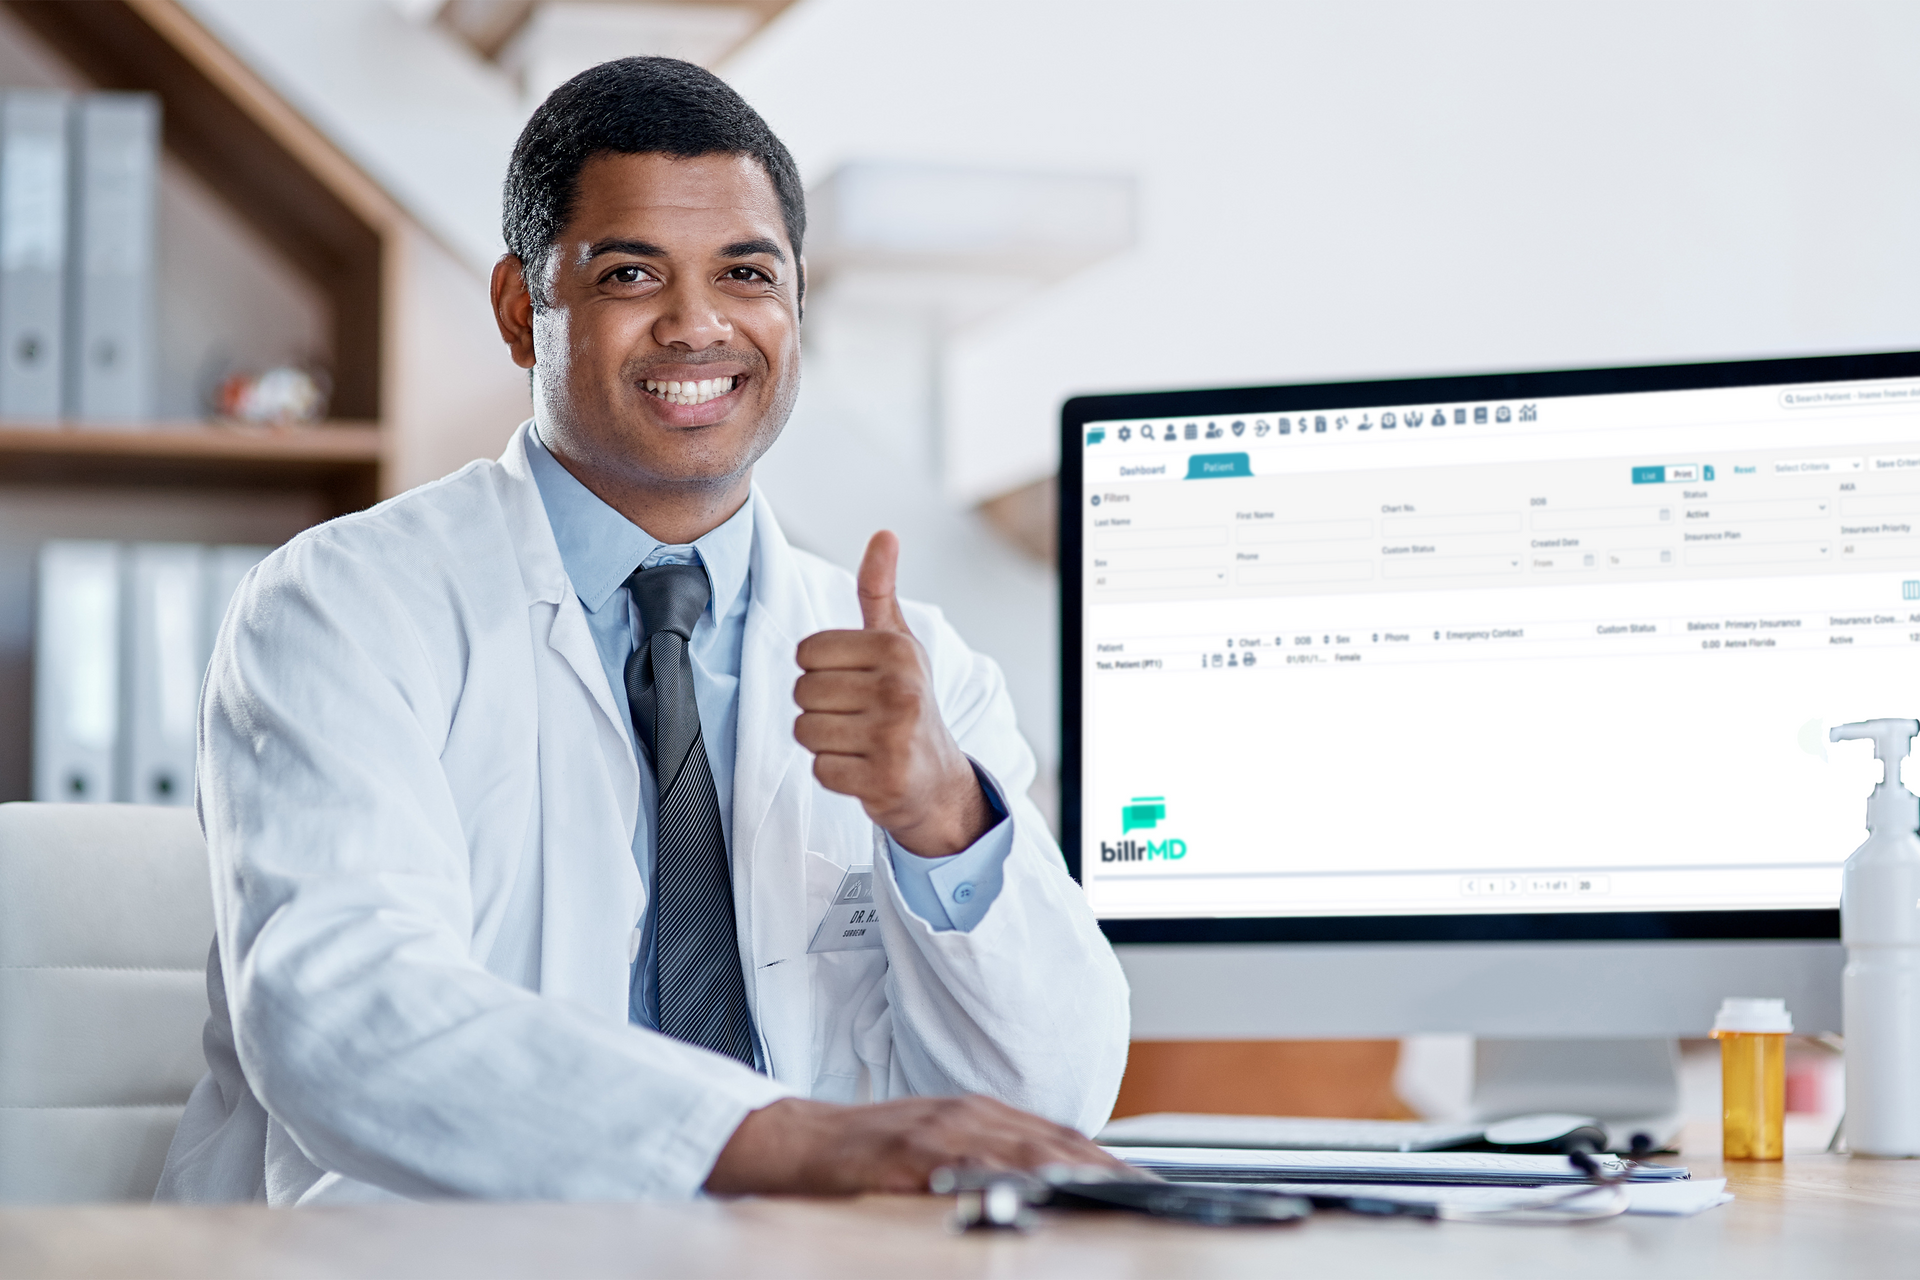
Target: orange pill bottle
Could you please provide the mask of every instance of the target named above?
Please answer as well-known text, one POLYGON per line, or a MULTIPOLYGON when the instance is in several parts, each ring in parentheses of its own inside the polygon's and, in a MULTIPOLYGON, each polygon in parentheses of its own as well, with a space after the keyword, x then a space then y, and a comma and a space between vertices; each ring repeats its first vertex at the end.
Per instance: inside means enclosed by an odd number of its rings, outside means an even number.
POLYGON ((1720 1044, 1722 1070, 1723 1160, 1778 1160, 1782 1158, 1785 1105, 1784 1043, 1793 1026, 1782 999, 1728 998, 1724 1000, 1711 1034, 1720 1044))

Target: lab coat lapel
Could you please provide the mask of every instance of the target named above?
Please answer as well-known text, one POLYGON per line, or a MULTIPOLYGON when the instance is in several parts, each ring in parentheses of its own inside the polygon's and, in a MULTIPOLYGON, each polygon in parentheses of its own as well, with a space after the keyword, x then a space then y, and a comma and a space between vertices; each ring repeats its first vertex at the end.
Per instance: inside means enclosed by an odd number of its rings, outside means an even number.
MULTIPOLYGON (((631 725, 617 707, 587 621, 584 607, 569 587, 557 605, 557 611, 547 635, 548 646, 571 668, 609 728, 625 747, 627 760, 634 761, 631 725)), ((634 766, 635 808, 637 804, 637 762, 634 766)))
MULTIPOLYGON (((503 497, 521 556, 522 575, 530 600, 554 603, 559 609, 546 633, 546 643, 571 668, 606 721, 632 754, 632 728, 614 700, 582 607, 565 570, 539 491, 524 452, 531 421, 517 429, 500 461, 508 476, 507 491, 503 497)), ((635 773, 636 800, 638 783, 635 773)))
POLYGON ((818 630, 803 576, 769 505, 756 487, 750 599, 742 654, 733 807, 734 846, 732 861, 737 915, 754 1014, 773 1077, 801 1088, 811 1087, 811 991, 808 977, 805 860, 811 796, 809 759, 793 738, 794 684, 800 673, 794 653, 800 640, 818 630))
POLYGON ((639 778, 628 727, 616 709, 580 603, 568 579, 524 451, 526 424, 516 432, 503 455, 502 505, 513 532, 533 638, 539 741, 542 920, 540 989, 546 994, 574 1000, 624 1022, 627 1015, 626 939, 642 908, 640 879, 630 851, 638 807, 639 778))
POLYGON ((576 1000, 624 1022, 627 1018, 628 936, 643 913, 644 893, 631 850, 638 807, 639 776, 631 747, 585 697, 569 619, 585 634, 582 605, 571 595, 557 606, 533 605, 536 634, 549 610, 547 649, 536 653, 539 707, 542 880, 542 992, 576 1000))

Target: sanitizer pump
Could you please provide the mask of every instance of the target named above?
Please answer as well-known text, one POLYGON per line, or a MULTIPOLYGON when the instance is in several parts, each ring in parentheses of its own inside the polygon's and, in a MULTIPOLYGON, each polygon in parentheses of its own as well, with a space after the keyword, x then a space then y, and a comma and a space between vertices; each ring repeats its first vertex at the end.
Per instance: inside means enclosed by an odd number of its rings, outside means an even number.
POLYGON ((1920 1157, 1920 835, 1920 800, 1901 783, 1900 770, 1920 723, 1911 719, 1877 719, 1833 728, 1830 740, 1871 739, 1885 777, 1871 794, 1868 807, 1869 836, 1844 865, 1841 907, 1843 940, 1848 953, 1843 982, 1846 1085, 1845 1139, 1852 1154, 1883 1157, 1920 1157))

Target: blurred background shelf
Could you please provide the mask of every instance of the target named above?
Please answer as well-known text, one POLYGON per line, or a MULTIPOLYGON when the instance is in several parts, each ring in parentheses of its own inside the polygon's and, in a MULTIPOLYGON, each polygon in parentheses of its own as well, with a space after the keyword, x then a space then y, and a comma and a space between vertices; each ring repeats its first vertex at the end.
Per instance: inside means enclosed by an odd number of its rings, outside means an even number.
MULTIPOLYGON (((158 416, 190 421, 206 410, 208 391, 226 376, 284 364, 323 369, 331 383, 331 414, 362 428, 378 424, 385 447, 359 444, 378 474, 361 495, 370 502, 496 453, 527 409, 526 377, 512 365, 493 327, 484 271, 452 252, 340 147, 177 0, 0 1, 0 87, 138 91, 160 100, 162 147, 158 194, 158 416)), ((287 477, 318 475, 331 494, 335 477, 322 468, 350 448, 331 436, 299 443, 215 444, 215 437, 187 433, 155 456, 154 484, 197 483, 219 472, 186 465, 230 456, 235 465, 226 475, 257 475, 271 489, 285 491, 287 477)), ((18 450, 0 445, 1 483, 25 475, 16 464, 18 450)), ((228 431, 180 421, 153 433, 157 439, 192 424, 201 431, 228 431)))
POLYGON ((135 91, 155 95, 162 111, 156 211, 156 424, 11 423, 0 427, 0 800, 27 798, 30 788, 33 587, 37 549, 50 538, 274 547, 306 528, 497 453, 529 407, 526 375, 508 360, 488 307, 486 264, 452 250, 297 105, 178 0, 0 0, 0 88, 135 91), (283 365, 324 370, 332 386, 331 421, 306 427, 241 427, 200 421, 223 378, 283 365))
POLYGON ((92 485, 186 486, 197 488, 272 490, 305 489, 324 493, 329 514, 340 514, 370 505, 378 497, 383 435, 375 423, 343 422, 298 426, 252 426, 181 422, 148 424, 135 428, 62 424, 43 427, 18 424, 0 427, 0 484, 45 483, 92 485))

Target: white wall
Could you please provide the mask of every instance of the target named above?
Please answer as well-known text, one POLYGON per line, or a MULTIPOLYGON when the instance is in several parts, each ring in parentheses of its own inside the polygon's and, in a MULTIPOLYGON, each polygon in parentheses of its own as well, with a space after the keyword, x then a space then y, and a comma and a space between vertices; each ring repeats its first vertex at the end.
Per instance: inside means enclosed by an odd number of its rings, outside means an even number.
POLYGON ((527 114, 509 77, 439 29, 411 20, 390 0, 182 0, 184 6, 482 277, 500 252, 499 199, 509 152, 527 114))
POLYGON ((845 159, 878 157, 1137 174, 1144 213, 1138 247, 968 336, 951 358, 946 436, 958 492, 979 498, 1053 471, 1058 402, 1075 392, 1919 345, 1920 167, 1911 141, 1920 133, 1920 6, 1907 2, 1404 0, 1280 3, 1269 0, 991 0, 903 5, 896 0, 805 0, 724 69, 817 177, 845 159))

